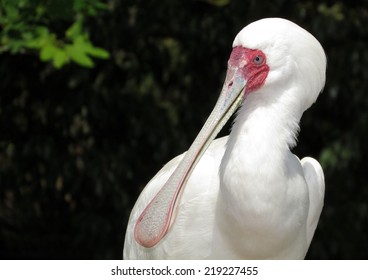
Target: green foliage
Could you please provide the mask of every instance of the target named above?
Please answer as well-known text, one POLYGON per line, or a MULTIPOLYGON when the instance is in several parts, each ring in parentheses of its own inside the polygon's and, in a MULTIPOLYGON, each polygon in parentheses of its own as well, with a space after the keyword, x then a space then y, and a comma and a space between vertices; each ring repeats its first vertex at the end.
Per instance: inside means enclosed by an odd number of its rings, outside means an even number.
POLYGON ((107 6, 98 0, 68 0, 64 1, 58 0, 54 1, 36 0, 2 0, 0 8, 0 24, 2 28, 0 35, 0 52, 10 51, 13 54, 22 53, 32 50, 39 52, 41 61, 51 61, 55 68, 60 68, 71 61, 85 67, 94 67, 93 58, 105 59, 109 58, 109 54, 106 50, 97 47, 92 44, 87 31, 84 27, 85 20, 89 17, 96 17, 101 10, 105 10, 107 6))
POLYGON ((332 18, 336 21, 342 21, 344 18, 344 11, 343 13, 344 8, 343 4, 340 2, 338 2, 328 7, 326 3, 321 3, 317 8, 320 13, 327 17, 331 17, 332 18))
MULTIPOLYGON (((100 8, 95 1, 73 1, 9 0, 1 7, 0 100, 0 256, 4 258, 121 259, 125 228, 131 209, 141 190, 165 162, 188 148, 217 99, 234 35, 247 24, 262 17, 281 16, 292 20, 314 34, 323 45, 328 58, 327 83, 316 104, 303 115, 296 154, 301 157, 308 155, 317 158, 325 170, 326 192, 325 206, 308 257, 315 259, 368 259, 368 178, 366 170, 368 165, 368 67, 368 10, 365 1, 293 1, 289 0, 261 1, 180 1, 166 0, 160 1, 110 0, 100 8), (110 62, 100 61, 93 69, 64 63, 75 59, 88 67, 96 56, 106 59, 107 53, 95 48, 95 44, 110 50, 110 62), (39 60, 51 61, 60 71, 39 60), (109 13, 99 13, 109 6, 109 13), (32 54, 38 50, 40 57, 32 54)), ((228 134, 230 124, 221 133, 228 134)))

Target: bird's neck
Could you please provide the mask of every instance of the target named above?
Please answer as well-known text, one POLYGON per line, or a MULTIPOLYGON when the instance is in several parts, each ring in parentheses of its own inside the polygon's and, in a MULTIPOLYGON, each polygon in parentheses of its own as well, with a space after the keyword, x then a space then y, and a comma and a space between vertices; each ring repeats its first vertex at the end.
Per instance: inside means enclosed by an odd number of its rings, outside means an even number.
POLYGON ((279 165, 284 159, 285 154, 289 154, 291 147, 295 146, 297 134, 299 130, 299 123, 303 111, 298 104, 294 102, 297 89, 292 88, 281 94, 266 90, 249 94, 244 101, 242 106, 239 110, 229 137, 225 154, 221 164, 221 169, 225 169, 231 165, 238 165, 241 170, 254 171, 266 170, 269 168, 275 169, 274 163, 279 165))
POLYGON ((220 166, 221 193, 220 198, 226 208, 240 219, 244 216, 238 210, 256 209, 257 205, 253 206, 248 204, 263 199, 271 202, 280 192, 282 178, 290 165, 291 156, 290 147, 295 145, 302 110, 293 103, 291 96, 296 93, 291 88, 288 92, 279 93, 265 91, 252 93, 247 97, 239 111, 228 139, 227 147, 220 166))

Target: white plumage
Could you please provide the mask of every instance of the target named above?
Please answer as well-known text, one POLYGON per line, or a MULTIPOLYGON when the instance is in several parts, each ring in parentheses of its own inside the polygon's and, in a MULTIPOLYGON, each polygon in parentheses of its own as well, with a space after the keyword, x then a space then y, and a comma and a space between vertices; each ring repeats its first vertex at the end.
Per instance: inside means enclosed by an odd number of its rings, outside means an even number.
POLYGON ((324 178, 322 169, 318 162, 311 158, 299 159, 289 151, 295 144, 301 116, 316 100, 325 83, 326 58, 322 47, 312 35, 292 22, 277 18, 269 18, 257 21, 245 27, 236 37, 233 44, 234 48, 229 60, 227 76, 219 99, 214 110, 197 138, 188 151, 167 163, 147 185, 138 199, 132 211, 127 228, 124 247, 124 259, 304 259, 310 244, 323 206, 324 190, 324 178), (239 105, 240 107, 230 135, 213 141, 218 131, 239 105))

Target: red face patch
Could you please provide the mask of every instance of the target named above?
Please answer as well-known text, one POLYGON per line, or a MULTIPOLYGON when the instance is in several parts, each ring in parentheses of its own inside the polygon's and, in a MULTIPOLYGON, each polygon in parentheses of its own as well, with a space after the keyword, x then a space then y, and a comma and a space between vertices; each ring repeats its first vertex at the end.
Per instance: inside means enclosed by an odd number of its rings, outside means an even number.
POLYGON ((260 88, 264 83, 266 79, 269 72, 269 66, 267 65, 266 56, 262 51, 258 50, 254 50, 238 46, 239 47, 234 47, 228 62, 229 66, 239 68, 244 78, 248 81, 245 93, 247 94, 256 90, 260 88))

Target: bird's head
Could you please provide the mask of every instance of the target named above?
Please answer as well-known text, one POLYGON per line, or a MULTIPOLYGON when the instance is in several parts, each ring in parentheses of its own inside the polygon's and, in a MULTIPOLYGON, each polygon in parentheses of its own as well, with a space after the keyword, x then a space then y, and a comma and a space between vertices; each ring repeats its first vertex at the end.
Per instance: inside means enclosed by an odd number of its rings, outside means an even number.
MULTIPOLYGON (((243 28, 235 38, 233 45, 233 49, 228 62, 228 67, 227 76, 223 91, 227 90, 231 87, 235 88, 229 92, 240 93, 244 87, 244 94, 247 95, 251 93, 257 94, 257 91, 265 92, 272 95, 273 92, 282 94, 282 89, 284 90, 293 86, 293 84, 298 84, 302 90, 298 91, 299 96, 295 96, 302 112, 308 108, 315 102, 325 83, 326 61, 326 57, 323 48, 314 36, 299 26, 290 21, 279 18, 266 18, 252 23, 243 28)), ((266 96, 271 100, 278 96, 266 96)))

